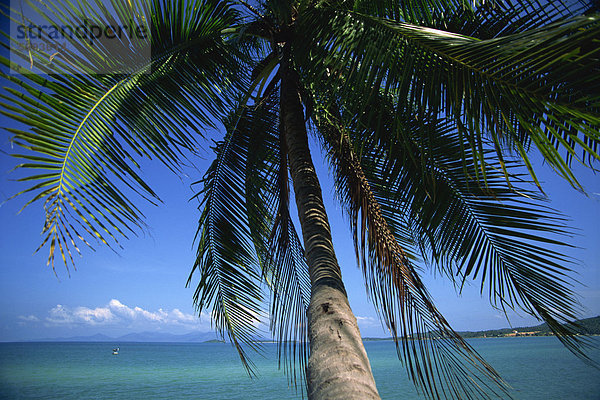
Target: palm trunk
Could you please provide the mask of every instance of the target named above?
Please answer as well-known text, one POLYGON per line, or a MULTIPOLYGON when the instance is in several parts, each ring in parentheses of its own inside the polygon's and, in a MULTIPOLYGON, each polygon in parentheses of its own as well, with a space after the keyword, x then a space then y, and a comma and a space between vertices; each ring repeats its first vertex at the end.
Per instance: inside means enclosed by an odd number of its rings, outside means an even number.
POLYGON ((281 107, 290 169, 303 237, 311 284, 311 297, 308 312, 308 323, 310 346, 310 355, 307 368, 308 390, 308 398, 313 400, 330 399, 380 399, 362 341, 356 319, 350 308, 333 247, 330 228, 325 210, 320 186, 310 154, 303 110, 300 100, 297 80, 294 72, 284 64, 279 71, 282 75, 281 94, 281 107))

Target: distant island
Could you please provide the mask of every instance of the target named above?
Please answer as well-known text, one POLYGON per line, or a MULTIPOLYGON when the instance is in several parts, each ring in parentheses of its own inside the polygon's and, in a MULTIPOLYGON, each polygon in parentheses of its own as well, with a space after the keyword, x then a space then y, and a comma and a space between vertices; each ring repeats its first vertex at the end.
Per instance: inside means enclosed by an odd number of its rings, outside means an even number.
POLYGON ((160 332, 141 332, 139 333, 132 333, 117 337, 111 337, 106 335, 100 334, 89 336, 79 336, 63 338, 50 338, 27 340, 29 342, 109 342, 113 343, 136 342, 189 343, 217 342, 221 341, 214 332, 194 332, 179 335, 175 334, 160 332))
MULTIPOLYGON (((495 330, 477 331, 473 332, 469 331, 465 332, 458 332, 464 338, 494 337, 537 336, 551 336, 553 333, 545 322, 539 325, 530 327, 507 328, 495 330)), ((578 320, 577 319, 576 324, 579 325, 578 334, 585 335, 600 335, 600 316, 578 320)))
MULTIPOLYGON (((100 334, 89 336, 80 336, 64 338, 52 338, 24 340, 28 342, 105 342, 118 343, 131 342, 196 343, 227 343, 223 339, 218 337, 214 332, 193 332, 186 334, 179 335, 159 332, 142 332, 140 333, 132 333, 117 337, 112 337, 100 334)), ((537 326, 529 327, 508 328, 492 330, 457 332, 464 338, 520 337, 525 336, 549 336, 554 335, 545 323, 537 326)), ((600 316, 578 320, 576 322, 580 327, 578 333, 582 335, 600 335, 600 316)), ((370 337, 364 337, 363 341, 379 341, 392 340, 391 337, 384 338, 370 337)), ((272 343, 274 339, 263 338, 257 337, 254 341, 264 343, 272 343)))
MULTIPOLYGON (((506 328, 493 330, 477 331, 471 331, 457 332, 464 338, 481 338, 504 337, 542 336, 552 336, 553 333, 545 322, 539 325, 531 327, 506 328)), ((585 335, 600 335, 600 316, 577 320, 575 324, 579 325, 578 334, 585 335)), ((371 341, 392 340, 392 338, 374 338, 368 337, 362 339, 365 341, 371 341)))

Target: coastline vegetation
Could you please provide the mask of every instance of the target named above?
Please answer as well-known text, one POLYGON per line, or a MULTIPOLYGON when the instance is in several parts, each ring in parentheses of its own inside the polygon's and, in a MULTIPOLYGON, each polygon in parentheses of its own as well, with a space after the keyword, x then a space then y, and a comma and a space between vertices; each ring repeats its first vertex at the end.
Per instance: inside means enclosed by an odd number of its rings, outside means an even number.
MULTIPOLYGON (((552 336, 554 334, 547 324, 545 323, 531 327, 527 327, 507 328, 494 330, 476 331, 458 332, 464 338, 502 337, 521 336, 552 336)), ((582 319, 575 321, 577 327, 573 329, 580 335, 600 335, 600 316, 582 319)))
MULTIPOLYGON (((475 338, 511 337, 538 336, 553 336, 554 334, 547 324, 545 323, 535 326, 497 329, 477 331, 461 331, 457 332, 462 337, 466 339, 475 338)), ((574 321, 577 328, 575 328, 576 334, 593 336, 594 335, 600 335, 600 316, 599 316, 574 321)), ((381 341, 394 340, 390 337, 384 338, 368 337, 364 337, 362 341, 381 341)))

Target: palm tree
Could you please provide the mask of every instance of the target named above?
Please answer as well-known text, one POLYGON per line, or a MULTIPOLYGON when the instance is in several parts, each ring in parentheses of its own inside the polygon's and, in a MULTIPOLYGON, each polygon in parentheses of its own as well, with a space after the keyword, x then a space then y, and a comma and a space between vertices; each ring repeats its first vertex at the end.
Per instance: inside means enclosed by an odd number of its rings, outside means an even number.
MULTIPOLYGON (((548 323, 564 344, 583 357, 581 341, 573 335, 578 307, 571 289, 570 260, 560 253, 568 230, 561 215, 548 207, 528 155, 537 150, 556 171, 582 191, 571 168, 572 161, 592 164, 600 137, 599 21, 592 8, 555 1, 542 5, 532 0, 471 3, 459 0, 367 1, 203 1, 133 0, 77 4, 60 0, 44 9, 31 2, 33 12, 58 25, 90 23, 103 27, 134 22, 149 29, 149 35, 140 37, 128 32, 122 40, 83 40, 67 37, 33 37, 56 51, 44 52, 27 41, 20 51, 7 34, 4 46, 12 45, 11 60, 2 57, 2 64, 17 74, 2 73, 8 87, 2 98, 3 113, 27 126, 9 129, 21 151, 28 204, 43 202, 46 212, 42 246, 49 245, 49 266, 58 254, 68 269, 81 243, 96 241, 112 247, 144 224, 131 194, 154 202, 159 198, 138 174, 137 158, 157 158, 175 171, 195 154, 207 128, 223 126, 224 137, 214 145, 215 159, 202 180, 197 256, 188 284, 198 279, 194 300, 198 310, 211 309, 217 330, 236 347, 245 366, 253 368, 246 349, 256 347, 257 326, 268 313, 270 327, 279 344, 279 356, 295 380, 297 368, 305 372, 309 399, 379 398, 356 320, 349 306, 307 140, 311 131, 326 153, 336 181, 336 192, 349 220, 367 291, 392 337, 414 383, 429 397, 477 398, 508 395, 500 377, 450 326, 436 308, 421 280, 419 265, 436 270, 460 287, 469 279, 478 283, 496 308, 520 309, 548 323), (301 240, 290 215, 290 175, 301 229, 301 240), (143 57, 151 45, 152 58, 143 57)), ((30 14, 12 9, 13 24, 30 27, 30 14)))

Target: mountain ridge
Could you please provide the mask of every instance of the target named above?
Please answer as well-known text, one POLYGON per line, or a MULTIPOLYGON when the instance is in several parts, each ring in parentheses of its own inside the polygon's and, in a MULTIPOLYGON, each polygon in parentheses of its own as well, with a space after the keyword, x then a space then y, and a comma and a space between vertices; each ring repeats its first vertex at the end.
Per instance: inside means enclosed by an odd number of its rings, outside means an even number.
MULTIPOLYGON (((116 342, 120 343, 131 342, 154 342, 177 343, 188 343, 221 342, 221 339, 213 332, 191 332, 184 334, 177 334, 158 332, 136 332, 114 337, 98 333, 93 335, 55 338, 49 338, 29 340, 22 340, 17 342, 116 342)), ((533 336, 547 336, 552 334, 550 330, 545 323, 535 326, 497 329, 478 331, 465 331, 457 332, 464 338, 493 337, 500 337, 510 335, 514 333, 536 332, 533 336)), ((585 318, 574 322, 580 326, 580 333, 590 335, 600 335, 600 316, 595 317, 585 318)), ((384 338, 364 337, 363 340, 368 341, 392 340, 391 337, 384 338)), ((257 338, 256 341, 268 342, 273 339, 257 338)))
POLYGON ((184 334, 177 334, 158 332, 136 332, 114 337, 102 334, 97 334, 85 336, 80 336, 36 339, 32 340, 24 340, 27 342, 117 342, 121 343, 128 342, 180 342, 178 343, 195 342, 199 343, 217 340, 217 335, 213 332, 191 332, 184 334))

